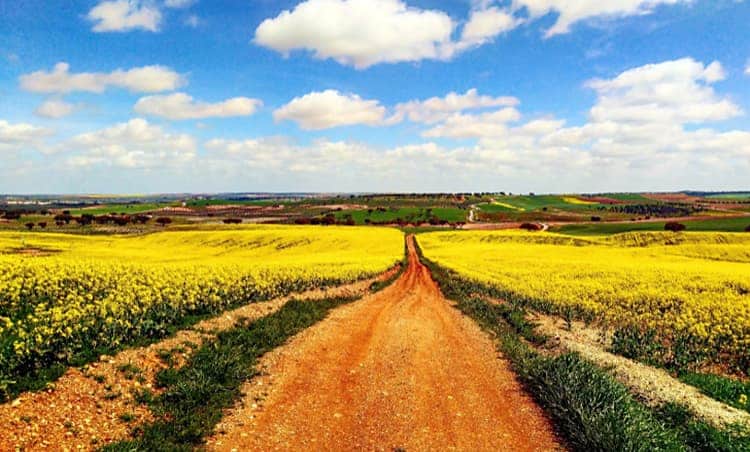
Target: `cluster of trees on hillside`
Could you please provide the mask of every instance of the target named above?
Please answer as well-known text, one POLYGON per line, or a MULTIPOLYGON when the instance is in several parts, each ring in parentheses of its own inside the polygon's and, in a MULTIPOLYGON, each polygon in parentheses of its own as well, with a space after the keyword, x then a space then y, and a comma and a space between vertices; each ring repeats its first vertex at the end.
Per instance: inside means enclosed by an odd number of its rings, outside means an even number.
POLYGON ((611 212, 642 216, 667 217, 672 217, 689 216, 705 210, 703 207, 689 204, 677 204, 656 203, 652 204, 639 204, 617 205, 605 207, 599 207, 600 210, 608 210, 611 212))

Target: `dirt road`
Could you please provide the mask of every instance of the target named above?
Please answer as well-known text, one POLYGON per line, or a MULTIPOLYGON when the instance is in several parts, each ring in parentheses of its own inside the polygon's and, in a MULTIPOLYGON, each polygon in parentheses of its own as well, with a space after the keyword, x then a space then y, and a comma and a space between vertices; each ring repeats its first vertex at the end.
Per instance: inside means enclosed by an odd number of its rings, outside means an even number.
POLYGON ((457 450, 533 451, 561 449, 544 414, 523 391, 505 361, 499 359, 492 341, 470 320, 462 315, 443 297, 428 270, 418 261, 413 242, 409 240, 409 265, 407 271, 390 287, 353 304, 335 310, 326 320, 296 336, 291 342, 265 357, 261 365, 267 374, 244 387, 247 394, 241 405, 230 411, 217 428, 218 434, 209 440, 209 448, 219 450, 457 450))

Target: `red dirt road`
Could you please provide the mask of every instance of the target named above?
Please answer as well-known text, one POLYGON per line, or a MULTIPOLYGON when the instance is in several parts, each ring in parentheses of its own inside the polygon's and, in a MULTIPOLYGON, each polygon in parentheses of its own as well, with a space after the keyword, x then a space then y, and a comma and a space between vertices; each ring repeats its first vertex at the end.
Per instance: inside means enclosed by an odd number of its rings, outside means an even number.
POLYGON ((499 358, 493 342, 469 319, 463 316, 443 297, 428 270, 419 261, 410 238, 408 270, 392 285, 355 303, 334 310, 328 318, 298 335, 289 343, 263 358, 261 366, 267 374, 245 386, 246 396, 241 405, 231 410, 217 428, 218 434, 208 441, 209 448, 219 450, 404 450, 541 451, 562 449, 541 409, 524 393, 507 363, 499 358))

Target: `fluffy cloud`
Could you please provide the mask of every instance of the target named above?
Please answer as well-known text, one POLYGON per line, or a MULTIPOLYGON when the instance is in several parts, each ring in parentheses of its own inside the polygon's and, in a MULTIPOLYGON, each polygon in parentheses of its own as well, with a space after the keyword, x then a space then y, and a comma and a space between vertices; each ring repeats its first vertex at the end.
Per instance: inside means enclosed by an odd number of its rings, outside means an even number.
POLYGON ((597 0, 513 0, 513 5, 515 9, 525 8, 530 19, 536 19, 553 12, 558 14, 557 21, 546 33, 548 37, 569 32, 572 25, 578 22, 593 18, 607 17, 612 18, 646 14, 652 11, 654 7, 661 5, 669 5, 679 3, 686 3, 692 0, 609 0, 605 1, 597 0))
POLYGON ((124 123, 117 124, 105 129, 79 135, 73 138, 69 144, 70 149, 80 150, 76 154, 69 157, 67 161, 73 167, 85 167, 95 165, 101 165, 128 168, 151 168, 167 166, 178 166, 195 159, 197 146, 194 139, 190 135, 184 134, 170 134, 158 126, 150 124, 144 119, 136 118, 124 123))
POLYGON ((0 120, 0 145, 14 145, 32 142, 41 138, 51 135, 53 132, 48 129, 24 123, 20 123, 12 124, 4 120, 0 120))
POLYGON ((127 70, 119 69, 109 73, 69 73, 69 65, 63 61, 56 64, 52 72, 38 71, 20 76, 20 84, 24 90, 37 93, 50 93, 63 94, 77 91, 97 93, 102 93, 109 87, 117 87, 127 89, 132 92, 150 93, 174 90, 186 83, 183 76, 166 67, 157 65, 140 67, 127 70))
POLYGON ((464 46, 473 45, 480 45, 494 38, 500 34, 511 30, 518 26, 522 21, 513 16, 511 12, 495 7, 472 11, 468 21, 462 30, 461 41, 464 46))
MULTIPOLYGON (((139 29, 154 32, 158 31, 162 17, 161 12, 154 5, 138 0, 112 0, 100 2, 89 11, 87 17, 94 25, 92 30, 96 32, 121 32, 139 29)), ((168 0, 174 2, 180 0, 168 0)))
POLYGON ((244 97, 237 97, 214 103, 196 102, 190 95, 183 93, 176 93, 168 95, 160 95, 144 97, 138 100, 134 107, 135 111, 140 114, 163 117, 174 120, 201 119, 215 117, 223 117, 246 116, 252 115, 262 104, 261 100, 244 97))
POLYGON ((264 20, 256 30, 254 40, 258 44, 285 54, 298 49, 311 51, 316 58, 324 59, 331 58, 342 64, 363 68, 379 63, 409 62, 440 57, 442 44, 449 43, 455 25, 450 17, 442 11, 420 9, 409 7, 400 0, 306 0, 291 10, 284 11, 276 17, 264 20))
POLYGON ((275 121, 290 120, 296 122, 305 130, 318 130, 335 127, 358 124, 373 125, 381 125, 385 123, 386 108, 382 106, 375 100, 365 100, 354 94, 342 94, 335 90, 328 90, 320 92, 313 92, 303 96, 295 98, 287 104, 276 110, 273 114, 275 121))
MULTIPOLYGON (((53 134, 53 130, 24 123, 10 123, 4 120, 0 120, 0 151, 5 152, 11 151, 11 155, 16 151, 22 151, 30 149, 36 149, 45 153, 45 149, 43 140, 53 134)), ((6 153, 2 158, 6 163, 9 156, 6 153)))
POLYGON ((688 58, 656 64, 651 64, 626 71, 611 80, 592 80, 587 84, 598 93, 598 102, 591 111, 591 117, 595 122, 612 121, 622 122, 671 123, 695 123, 728 119, 741 113, 740 108, 729 100, 717 96, 710 84, 724 79, 724 71, 720 63, 716 62, 706 65, 688 58))
POLYGON ((748 61, 748 62, 745 69, 745 73, 746 75, 750 75, 750 61, 748 61))
POLYGON ((507 107, 496 111, 477 114, 454 114, 448 117, 444 122, 424 132, 423 135, 427 137, 472 138, 483 138, 507 134, 507 124, 519 120, 521 116, 519 112, 514 108, 507 107))
POLYGON ((444 120, 454 113, 469 110, 492 107, 509 106, 516 106, 519 102, 517 98, 508 96, 498 97, 494 97, 483 95, 479 95, 476 89, 469 89, 463 94, 452 92, 443 97, 434 97, 421 101, 414 101, 398 104, 395 108, 397 114, 407 118, 412 121, 430 124, 444 120))
POLYGON ((76 107, 75 105, 68 103, 61 99, 52 98, 47 100, 43 103, 35 110, 35 114, 42 117, 52 119, 59 119, 67 116, 71 114, 75 111, 76 107))
POLYGON ((469 16, 459 33, 459 40, 452 37, 460 25, 443 11, 422 9, 408 6, 403 0, 305 0, 291 10, 285 10, 275 17, 264 20, 256 30, 254 41, 258 44, 286 55, 295 50, 311 51, 316 58, 332 60, 361 69, 380 63, 414 62, 426 59, 447 60, 466 50, 483 45, 523 24, 535 21, 551 13, 557 14, 557 21, 546 33, 547 37, 569 32, 574 23, 594 18, 615 18, 647 14, 660 5, 686 3, 692 0, 581 0, 575 1, 553 0, 513 0, 510 6, 497 7, 494 0, 473 1, 469 16))

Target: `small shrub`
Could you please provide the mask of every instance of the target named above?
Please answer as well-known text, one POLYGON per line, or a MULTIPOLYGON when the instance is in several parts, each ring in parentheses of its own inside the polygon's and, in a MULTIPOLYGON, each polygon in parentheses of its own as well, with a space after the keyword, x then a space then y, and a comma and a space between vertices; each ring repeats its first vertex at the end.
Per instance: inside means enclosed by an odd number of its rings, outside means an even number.
POLYGON ((684 224, 676 222, 667 222, 665 225, 665 229, 666 231, 679 232, 686 230, 687 228, 684 224))
POLYGON ((157 224, 161 225, 162 227, 166 227, 167 225, 172 223, 172 219, 168 217, 160 217, 155 220, 157 224))
POLYGON ((592 216, 591 219, 592 222, 601 222, 602 218, 598 216, 592 216))
POLYGON ((521 224, 520 229, 526 230, 529 231, 540 231, 543 229, 542 225, 541 225, 537 223, 525 223, 521 224))
POLYGON ((32 222, 28 222, 30 223, 26 223, 25 226, 28 230, 32 230, 34 227, 36 225, 32 222))

